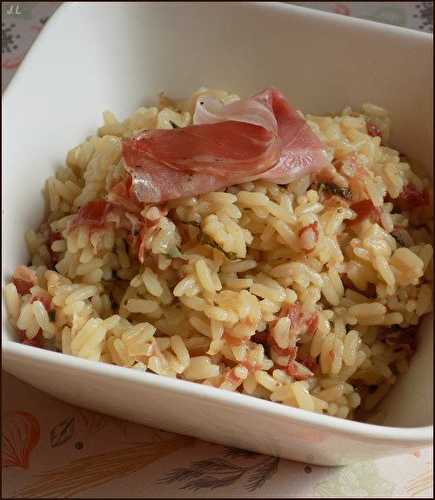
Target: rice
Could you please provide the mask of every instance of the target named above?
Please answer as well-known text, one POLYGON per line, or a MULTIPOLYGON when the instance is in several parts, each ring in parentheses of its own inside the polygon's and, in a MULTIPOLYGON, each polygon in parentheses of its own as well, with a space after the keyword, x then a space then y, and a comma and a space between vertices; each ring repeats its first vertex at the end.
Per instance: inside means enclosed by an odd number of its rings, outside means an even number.
POLYGON ((5 288, 5 298, 8 315, 11 320, 16 320, 20 313, 21 300, 16 288, 13 283, 8 283, 5 288))
POLYGON ((155 311, 159 308, 159 304, 153 300, 133 299, 129 299, 127 303, 127 310, 132 313, 138 313, 146 315, 155 311))
POLYGON ((201 89, 189 100, 176 103, 162 96, 158 107, 140 108, 123 122, 106 110, 98 133, 67 153, 66 163, 45 184, 48 216, 38 229, 25 232, 31 265, 18 267, 4 291, 7 313, 20 341, 87 359, 196 382, 342 418, 359 418, 376 407, 399 377, 406 372, 416 344, 415 330, 422 317, 431 312, 433 255, 430 206, 409 210, 399 204, 411 188, 430 193, 430 181, 414 172, 410 163, 388 144, 390 121, 386 110, 368 103, 358 113, 346 107, 342 113, 329 116, 305 116, 310 127, 319 136, 333 165, 325 177, 304 177, 284 186, 258 179, 223 190, 172 201, 164 206, 148 205, 129 217, 147 229, 140 239, 144 262, 140 262, 131 235, 120 223, 101 228, 79 227, 70 232, 70 222, 84 204, 105 197, 111 187, 126 176, 121 154, 123 139, 152 128, 184 127, 191 124, 194 104, 201 95, 210 94, 227 103, 239 98, 224 91, 201 89), (353 205, 362 200, 370 200, 379 215, 352 225, 356 215, 353 205), (382 137, 370 135, 372 130, 380 131, 382 137))
POLYGON ((203 380, 214 377, 218 376, 220 371, 219 366, 212 364, 210 358, 206 356, 200 356, 191 358, 190 362, 187 368, 183 373, 184 377, 188 380, 203 380))

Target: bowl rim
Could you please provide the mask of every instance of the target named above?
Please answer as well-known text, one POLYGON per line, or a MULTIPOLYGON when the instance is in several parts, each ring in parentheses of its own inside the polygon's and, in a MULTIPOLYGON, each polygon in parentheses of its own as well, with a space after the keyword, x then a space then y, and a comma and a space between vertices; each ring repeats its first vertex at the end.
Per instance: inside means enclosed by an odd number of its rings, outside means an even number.
MULTIPOLYGON (((21 344, 2 335, 2 361, 7 363, 18 360, 25 363, 33 361, 50 365, 54 367, 59 366, 83 372, 91 376, 128 381, 150 387, 177 393, 183 396, 190 396, 223 405, 242 408, 273 417, 286 418, 297 423, 326 430, 333 430, 342 434, 361 437, 374 443, 381 442, 409 446, 430 445, 433 440, 433 425, 413 427, 401 427, 385 426, 363 422, 352 421, 288 406, 242 394, 223 390, 217 388, 179 379, 175 380, 147 372, 143 373, 123 367, 83 359, 68 355, 21 344)), ((415 30, 347 16, 312 9, 304 6, 288 4, 283 2, 233 2, 249 8, 273 10, 284 12, 305 13, 305 15, 348 26, 416 38, 426 42, 433 42, 433 34, 425 33, 415 30)), ((27 53, 2 95, 2 103, 6 108, 9 97, 14 91, 16 84, 22 77, 24 70, 32 60, 39 47, 49 35, 51 26, 62 16, 66 14, 72 9, 83 8, 83 2, 69 1, 60 5, 52 15, 27 53)), ((106 6, 113 2, 88 2, 86 4, 106 6)), ((159 4, 161 2, 122 2, 123 4, 130 3, 159 4)), ((6 324, 5 317, 2 322, 2 334, 6 324)))
POLYGON ((141 372, 124 367, 84 359, 69 355, 22 344, 6 338, 2 343, 2 362, 9 360, 11 363, 19 358, 21 362, 27 363, 33 360, 40 363, 81 371, 91 376, 102 377, 127 381, 188 396, 257 412, 270 416, 276 416, 294 421, 298 423, 328 430, 333 430, 343 434, 357 436, 375 442, 382 440, 397 444, 414 444, 418 441, 421 445, 430 444, 433 438, 433 425, 413 427, 398 427, 386 426, 343 419, 288 406, 247 395, 200 384, 185 380, 166 377, 148 372, 141 372))
MULTIPOLYGON (((335 22, 344 26, 352 26, 356 28, 363 28, 380 32, 412 37, 412 38, 433 43, 433 33, 424 32, 404 27, 392 25, 370 20, 323 11, 303 6, 274 1, 269 2, 261 1, 239 1, 230 3, 242 5, 246 8, 259 9, 274 10, 282 12, 305 13, 305 15, 312 17, 317 17, 324 21, 335 22)), ((38 36, 27 52, 13 76, 2 93, 2 105, 4 99, 10 94, 10 90, 14 87, 13 83, 16 83, 17 79, 21 79, 22 68, 26 66, 39 46, 45 39, 50 31, 51 26, 64 14, 73 9, 82 8, 88 5, 105 7, 111 4, 121 2, 92 2, 66 1, 61 4, 50 17, 43 27, 38 36)), ((122 4, 141 4, 156 5, 162 2, 122 2, 122 4)), ((167 1, 166 4, 180 4, 181 2, 167 1)), ((213 2, 217 4, 224 4, 230 2, 213 2)), ((197 3, 195 2, 183 2, 187 4, 197 3)))

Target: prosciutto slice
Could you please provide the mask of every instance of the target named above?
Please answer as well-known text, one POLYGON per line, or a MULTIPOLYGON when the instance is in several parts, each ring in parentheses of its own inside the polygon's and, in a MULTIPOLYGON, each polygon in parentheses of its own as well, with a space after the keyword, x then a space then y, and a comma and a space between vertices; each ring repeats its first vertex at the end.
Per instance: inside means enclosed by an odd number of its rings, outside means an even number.
POLYGON ((150 130, 123 142, 123 157, 126 168, 131 177, 130 199, 133 195, 140 203, 159 203, 186 196, 191 196, 220 189, 232 185, 261 178, 273 182, 284 184, 321 169, 329 164, 321 143, 303 118, 289 105, 284 97, 278 90, 270 88, 253 97, 224 105, 208 95, 198 99, 191 126, 169 130, 150 130))
POLYGON ((108 216, 112 209, 112 204, 102 199, 98 199, 89 202, 82 207, 80 209, 74 216, 70 222, 69 227, 69 232, 80 226, 85 225, 94 230, 98 230, 104 228, 108 216))

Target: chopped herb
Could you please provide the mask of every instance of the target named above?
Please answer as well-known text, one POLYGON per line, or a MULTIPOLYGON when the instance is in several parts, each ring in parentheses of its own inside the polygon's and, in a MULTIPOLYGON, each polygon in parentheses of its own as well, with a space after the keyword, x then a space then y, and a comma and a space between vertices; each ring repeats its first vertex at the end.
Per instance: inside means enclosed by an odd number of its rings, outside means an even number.
POLYGON ((199 227, 201 226, 200 222, 194 221, 188 221, 190 222, 186 222, 185 224, 190 225, 196 227, 200 228, 199 227))
POLYGON ((179 128, 179 126, 175 123, 173 121, 169 120, 169 122, 171 125, 173 129, 179 128))
POLYGON ((398 244, 398 245, 402 247, 406 246, 405 242, 401 239, 399 235, 392 232, 391 234, 398 244))
POLYGON ((328 183, 322 182, 323 183, 319 183, 318 188, 319 193, 326 192, 339 196, 347 200, 351 200, 352 198, 352 192, 350 188, 343 188, 336 185, 332 183, 328 183))
POLYGON ((219 250, 220 251, 230 260, 234 260, 238 258, 236 253, 232 252, 227 252, 223 250, 217 242, 210 238, 207 234, 203 233, 201 233, 199 241, 202 244, 208 245, 219 250))
POLYGON ((48 312, 49 317, 50 321, 53 321, 54 323, 56 316, 56 311, 54 310, 52 310, 48 312))
POLYGON ((205 233, 201 233, 199 241, 202 244, 208 245, 218 249, 221 250, 221 248, 217 243, 205 233))

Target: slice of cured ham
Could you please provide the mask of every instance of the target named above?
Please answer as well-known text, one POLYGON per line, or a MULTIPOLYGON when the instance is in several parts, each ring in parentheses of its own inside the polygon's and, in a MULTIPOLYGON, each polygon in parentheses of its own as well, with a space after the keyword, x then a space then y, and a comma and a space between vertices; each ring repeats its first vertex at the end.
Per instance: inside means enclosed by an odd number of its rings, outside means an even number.
POLYGON ((287 183, 327 166, 328 162, 321 143, 305 121, 288 103, 278 90, 267 89, 256 96, 224 105, 215 99, 205 96, 197 101, 192 126, 169 130, 149 130, 134 138, 125 140, 123 144, 123 155, 126 168, 132 179, 132 188, 129 192, 128 197, 135 196, 141 203, 159 203, 186 196, 191 196, 220 189, 232 185, 261 178, 276 183, 287 183))
POLYGON ((89 202, 82 207, 80 209, 70 222, 69 229, 71 231, 77 227, 85 225, 94 230, 102 229, 107 221, 107 217, 112 209, 112 204, 102 199, 98 199, 89 202))

